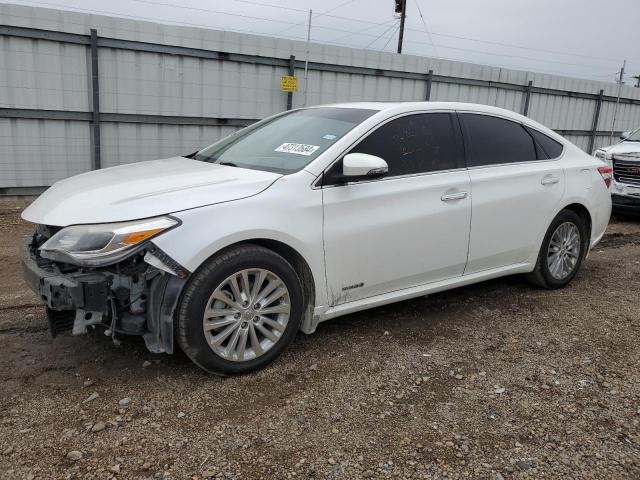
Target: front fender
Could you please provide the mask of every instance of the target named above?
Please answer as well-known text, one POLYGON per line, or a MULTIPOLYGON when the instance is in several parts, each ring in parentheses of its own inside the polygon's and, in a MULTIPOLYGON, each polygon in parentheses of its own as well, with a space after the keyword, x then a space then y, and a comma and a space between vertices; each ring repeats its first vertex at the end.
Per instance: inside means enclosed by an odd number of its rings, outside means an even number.
POLYGON ((259 240, 271 240, 285 244, 297 252, 307 263, 311 271, 315 285, 316 306, 325 305, 327 299, 322 238, 322 207, 320 191, 312 191, 311 198, 305 198, 295 207, 280 204, 285 197, 269 198, 268 191, 259 196, 223 204, 213 205, 172 214, 182 221, 182 225, 155 238, 154 243, 176 261, 193 273, 209 258, 225 248, 238 243, 259 240))

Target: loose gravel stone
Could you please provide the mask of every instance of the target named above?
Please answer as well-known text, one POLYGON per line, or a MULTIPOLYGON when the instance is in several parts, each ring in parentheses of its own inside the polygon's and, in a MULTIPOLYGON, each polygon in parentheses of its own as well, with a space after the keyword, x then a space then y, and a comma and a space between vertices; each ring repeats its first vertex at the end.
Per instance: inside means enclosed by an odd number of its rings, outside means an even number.
POLYGON ((87 403, 99 398, 99 394, 96 392, 94 392, 88 396, 83 402, 83 403, 87 403))
POLYGON ((101 421, 99 421, 94 424, 91 429, 92 432, 95 433, 99 432, 105 429, 106 427, 106 423, 101 421))
POLYGON ((75 462, 83 458, 83 453, 79 451, 71 451, 66 454, 67 459, 68 459, 75 462))

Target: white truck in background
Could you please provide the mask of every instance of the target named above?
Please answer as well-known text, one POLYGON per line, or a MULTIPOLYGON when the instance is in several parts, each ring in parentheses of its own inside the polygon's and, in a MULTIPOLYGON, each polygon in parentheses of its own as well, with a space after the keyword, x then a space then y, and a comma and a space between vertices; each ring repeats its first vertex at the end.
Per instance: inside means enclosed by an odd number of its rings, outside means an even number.
POLYGON ((607 162, 613 169, 612 204, 614 212, 640 214, 640 129, 630 132, 623 132, 619 143, 598 149, 593 155, 607 162))

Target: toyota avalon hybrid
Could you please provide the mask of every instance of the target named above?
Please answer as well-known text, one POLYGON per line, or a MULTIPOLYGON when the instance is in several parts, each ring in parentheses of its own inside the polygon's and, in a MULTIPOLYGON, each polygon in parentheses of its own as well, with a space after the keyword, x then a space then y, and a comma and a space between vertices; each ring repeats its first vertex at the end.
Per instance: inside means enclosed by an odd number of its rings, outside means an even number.
POLYGON ((312 333, 321 321, 369 308, 506 275, 524 274, 536 285, 551 289, 562 288, 573 279, 592 247, 602 238, 611 213, 611 167, 533 120, 502 109, 472 104, 432 103, 351 103, 296 109, 269 117, 190 155, 119 166, 86 173, 56 183, 26 209, 22 218, 36 225, 34 234, 25 239, 22 256, 26 281, 45 304, 52 334, 71 329, 75 335, 100 325, 109 336, 141 335, 150 351, 172 353, 178 346, 201 368, 213 373, 240 374, 269 365, 291 342, 297 332, 312 333))

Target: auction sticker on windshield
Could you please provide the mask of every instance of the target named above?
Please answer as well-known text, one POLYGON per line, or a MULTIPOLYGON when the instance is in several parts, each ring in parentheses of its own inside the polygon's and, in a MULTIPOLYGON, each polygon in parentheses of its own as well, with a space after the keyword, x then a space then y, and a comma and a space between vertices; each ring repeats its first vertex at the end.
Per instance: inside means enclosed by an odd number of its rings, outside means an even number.
POLYGON ((295 143, 284 143, 274 150, 278 152, 288 153, 309 156, 313 154, 316 150, 320 148, 319 146, 305 144, 295 143))

